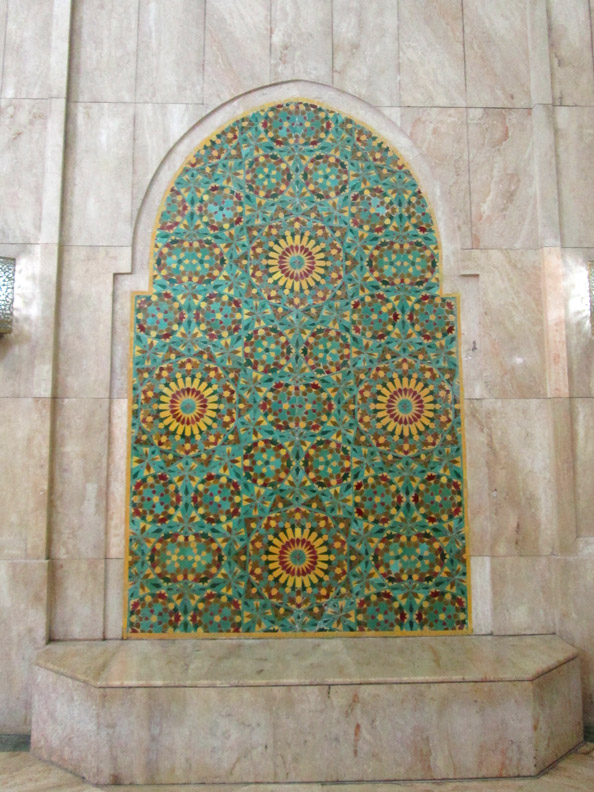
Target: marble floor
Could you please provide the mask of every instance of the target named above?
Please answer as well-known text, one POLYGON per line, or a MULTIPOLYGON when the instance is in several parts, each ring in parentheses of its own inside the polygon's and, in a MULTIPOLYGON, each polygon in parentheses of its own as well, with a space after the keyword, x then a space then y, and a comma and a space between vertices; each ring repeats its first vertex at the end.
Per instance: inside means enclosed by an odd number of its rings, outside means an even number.
MULTIPOLYGON (((330 784, 250 785, 250 792, 332 792, 425 792, 511 792, 592 792, 594 788, 594 743, 588 743, 569 755, 541 777, 534 779, 483 780, 479 781, 374 783, 360 784, 330 784)), ((110 792, 205 792, 215 789, 219 792, 239 792, 241 785, 125 786, 95 787, 52 765, 40 761, 27 752, 0 752, 0 791, 5 792, 85 792, 98 789, 110 792)))

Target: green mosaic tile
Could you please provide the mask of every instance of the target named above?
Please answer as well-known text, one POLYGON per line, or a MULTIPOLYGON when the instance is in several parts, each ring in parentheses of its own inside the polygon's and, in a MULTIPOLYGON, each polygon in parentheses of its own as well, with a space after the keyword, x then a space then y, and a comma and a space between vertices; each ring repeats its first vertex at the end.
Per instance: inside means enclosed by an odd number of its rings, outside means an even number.
POLYGON ((458 349, 457 302, 440 291, 439 249, 433 220, 418 183, 398 154, 368 129, 339 113, 304 101, 261 108, 229 124, 189 156, 164 198, 154 237, 152 292, 135 298, 127 582, 127 635, 261 634, 466 631, 468 627, 467 581, 458 349))

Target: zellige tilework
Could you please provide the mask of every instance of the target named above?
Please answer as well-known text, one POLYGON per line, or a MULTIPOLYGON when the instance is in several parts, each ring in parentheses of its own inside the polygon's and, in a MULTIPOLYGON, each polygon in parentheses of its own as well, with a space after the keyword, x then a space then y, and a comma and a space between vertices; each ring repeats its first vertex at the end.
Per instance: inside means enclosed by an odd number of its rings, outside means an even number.
POLYGON ((205 142, 185 161, 164 198, 154 237, 151 293, 135 296, 134 312, 126 631, 129 635, 158 635, 464 631, 468 628, 467 580, 456 301, 440 292, 439 251, 433 220, 418 183, 398 154, 368 129, 340 113, 306 102, 296 101, 258 109, 233 122, 205 142))

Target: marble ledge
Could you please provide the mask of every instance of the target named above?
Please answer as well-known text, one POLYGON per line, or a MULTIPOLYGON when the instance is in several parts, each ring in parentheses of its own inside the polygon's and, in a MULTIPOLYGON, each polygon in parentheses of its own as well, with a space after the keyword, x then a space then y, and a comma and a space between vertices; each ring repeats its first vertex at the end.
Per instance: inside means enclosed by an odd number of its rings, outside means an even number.
POLYGON ((36 664, 40 667, 98 688, 312 686, 356 684, 406 684, 533 681, 577 657, 578 651, 554 635, 528 636, 374 637, 285 638, 150 640, 64 642, 51 644, 37 655, 36 664))

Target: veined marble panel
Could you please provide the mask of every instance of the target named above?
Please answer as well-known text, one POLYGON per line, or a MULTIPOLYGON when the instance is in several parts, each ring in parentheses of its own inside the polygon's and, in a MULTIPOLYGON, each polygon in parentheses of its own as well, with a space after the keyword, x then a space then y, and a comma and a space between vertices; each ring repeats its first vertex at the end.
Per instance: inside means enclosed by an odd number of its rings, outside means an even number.
POLYGON ((594 598, 594 556, 554 558, 556 586, 555 591, 558 604, 556 627, 557 633, 580 650, 580 661, 582 672, 582 694, 584 719, 587 724, 594 724, 594 609, 592 605, 594 598))
POLYGON ((130 250, 125 247, 64 246, 62 250, 61 283, 60 291, 56 395, 65 398, 108 398, 110 391, 110 359, 112 330, 113 278, 115 273, 128 271, 130 267, 130 250), (92 299, 87 298, 90 290, 93 295, 92 299))
POLYGON ((133 129, 134 105, 121 103, 69 103, 66 137, 65 174, 65 194, 63 216, 63 243, 74 245, 126 246, 130 244, 132 235, 131 196, 132 189, 133 129))
POLYGON ((484 556, 472 556, 471 561, 472 610, 473 622, 473 635, 485 635, 493 633, 492 602, 491 558, 484 556))
POLYGON ((465 432, 466 468, 470 473, 467 486, 468 494, 468 520, 470 533, 469 544, 471 556, 482 556, 487 557, 491 555, 491 531, 488 464, 487 457, 487 440, 488 432, 486 402, 482 399, 465 399, 465 432))
POLYGON ((591 220, 594 215, 594 183, 590 177, 594 164, 594 107, 556 107, 554 111, 558 162, 557 163, 559 190, 561 233, 563 247, 594 247, 594 225, 591 220))
POLYGON ((104 632, 105 559, 71 559, 50 561, 50 584, 49 629, 50 638, 56 641, 79 640, 98 640, 103 638, 104 632))
POLYGON ((497 635, 524 635, 542 633, 553 633, 555 629, 555 600, 553 558, 533 556, 492 557, 491 564, 493 632, 497 635))
POLYGON ((73 0, 70 78, 69 94, 71 101, 86 102, 133 102, 135 89, 138 31, 138 0, 73 0))
MULTIPOLYGON (((488 510, 490 531, 490 555, 501 556, 546 556, 554 550, 556 539, 556 505, 554 447, 551 407, 547 399, 504 399, 484 401, 484 411, 487 465, 488 487, 487 491, 488 501, 483 508, 488 510)), ((534 614, 534 624, 538 623, 539 615, 537 610, 534 614)), ((494 615, 498 610, 494 604, 494 615)))
POLYGON ((566 332, 569 390, 571 397, 594 397, 594 335, 591 318, 591 306, 588 270, 588 262, 594 262, 594 249, 564 249, 563 254, 563 273, 565 304, 565 328, 566 332))
POLYGON ((482 346, 482 364, 484 384, 484 397, 489 398, 544 398, 547 394, 546 351, 545 346, 545 310, 542 263, 539 250, 475 250, 467 255, 466 264, 479 274, 480 302, 480 338, 482 346))
POLYGON ((185 0, 142 0, 140 4, 138 46, 138 71, 136 89, 136 100, 140 102, 156 102, 201 104, 203 99, 204 77, 203 71, 204 59, 204 34, 205 0, 193 0, 189 3, 185 0))
POLYGON ((217 105, 243 92, 270 82, 270 0, 250 0, 249 4, 241 0, 208 0, 206 8, 205 58, 204 63, 204 103, 217 105))
POLYGON ((467 92, 468 107, 531 107, 528 23, 528 0, 487 0, 464 0, 464 20, 467 92))
MULTIPOLYGON (((0 783, 4 788, 13 792, 37 792, 41 789, 54 792, 97 792, 97 788, 86 783, 70 773, 59 768, 40 761, 29 752, 0 752, 0 783)), ((149 792, 146 790, 137 790, 137 792, 149 792)), ((183 792, 192 792, 192 790, 186 790, 183 792)))
POLYGON ((107 471, 107 501, 106 558, 122 559, 125 554, 126 483, 128 403, 127 399, 111 399, 109 405, 110 414, 109 421, 109 447, 107 471))
POLYGON ((46 644, 47 631, 48 583, 47 561, 41 560, 32 561, 2 560, 0 564, 0 600, 2 604, 0 611, 0 664, 2 671, 0 678, 0 733, 26 733, 30 731, 31 695, 31 680, 33 673, 33 659, 36 652, 46 644))
POLYGON ((466 110, 455 108, 415 108, 403 107, 400 111, 400 126, 410 137, 426 160, 440 186, 439 199, 447 204, 455 221, 459 246, 465 248, 472 246, 470 223, 470 188, 468 170, 468 150, 466 130, 466 110))
POLYGON ((47 502, 50 442, 50 399, 0 398, 0 480, 2 484, 0 492, 0 559, 45 559, 47 542, 47 502))
POLYGON ((554 107, 550 104, 541 104, 533 106, 532 115, 532 128, 536 194, 539 247, 544 248, 560 248, 561 240, 559 201, 557 168, 553 166, 556 156, 556 149, 554 115, 554 107))
POLYGON ((16 98, 21 99, 46 98, 50 96, 50 80, 51 76, 50 65, 52 38, 52 22, 53 0, 36 0, 36 2, 15 2, 11 0, 7 6, 7 12, 5 33, 2 87, 2 96, 6 98, 16 98))
MULTIPOLYGON (((0 0, 0 63, 4 63, 4 52, 8 5, 8 0, 0 0)), ((1 69, 0 72, 0 96, 2 96, 2 80, 1 69)))
POLYGON ((332 84, 332 0, 272 0, 271 35, 271 81, 295 79, 306 79, 328 84, 332 84))
POLYGON ((333 0, 333 83, 335 87, 354 94, 375 105, 393 106, 399 104, 398 23, 398 0, 366 0, 364 4, 356 0, 333 0))
POLYGON ((23 99, 3 99, 0 103, 0 180, 3 192, 2 209, 0 216, 0 242, 11 243, 34 243, 40 240, 41 215, 44 174, 44 155, 49 104, 47 100, 23 99))
POLYGON ((539 244, 534 168, 532 110, 478 109, 468 109, 469 154, 472 207, 472 239, 474 248, 537 248, 539 244))
POLYGON ((149 278, 147 271, 121 275, 117 275, 114 279, 113 310, 111 365, 111 388, 110 395, 112 399, 128 399, 130 353, 130 333, 132 318, 132 292, 147 291, 149 278))
POLYGON ((527 8, 528 18, 528 35, 531 105, 534 107, 538 105, 552 105, 552 92, 549 41, 549 29, 547 7, 547 0, 529 0, 527 8))
POLYGON ((105 592, 104 615, 104 635, 106 639, 118 639, 122 638, 123 618, 122 606, 124 595, 124 562, 122 558, 105 560, 105 592))
POLYGON ((592 52, 592 42, 590 24, 590 9, 589 0, 564 0, 560 3, 556 0, 547 0, 549 28, 550 62, 554 104, 562 105, 592 105, 594 101, 594 72, 592 52))
POLYGON ((105 554, 106 498, 107 468, 107 448, 109 404, 107 399, 57 399, 55 406, 55 417, 52 468, 52 495, 50 507, 51 532, 50 537, 50 557, 56 559, 103 559, 105 554))
POLYGON ((462 0, 399 0, 400 96, 402 105, 425 106, 466 107, 462 0))
POLYGON ((576 494, 576 475, 574 451, 574 445, 572 441, 572 420, 571 407, 573 400, 566 398, 551 398, 550 402, 553 440, 553 456, 555 491, 555 555, 575 554, 576 550, 576 544, 578 533, 576 494))
POLYGON ((575 492, 577 533, 578 537, 594 537, 594 493, 592 485, 594 478, 594 398, 573 398, 571 402, 571 419, 573 446, 573 463, 575 479, 575 492))

